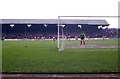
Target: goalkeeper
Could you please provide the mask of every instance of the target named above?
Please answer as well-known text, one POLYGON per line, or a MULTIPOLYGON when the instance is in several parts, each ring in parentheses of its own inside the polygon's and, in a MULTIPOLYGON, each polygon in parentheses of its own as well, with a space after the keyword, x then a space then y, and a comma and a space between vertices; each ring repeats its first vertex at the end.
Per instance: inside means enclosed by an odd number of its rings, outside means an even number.
POLYGON ((80 43, 82 46, 84 44, 85 46, 85 37, 86 37, 84 33, 82 32, 80 35, 81 40, 80 43))

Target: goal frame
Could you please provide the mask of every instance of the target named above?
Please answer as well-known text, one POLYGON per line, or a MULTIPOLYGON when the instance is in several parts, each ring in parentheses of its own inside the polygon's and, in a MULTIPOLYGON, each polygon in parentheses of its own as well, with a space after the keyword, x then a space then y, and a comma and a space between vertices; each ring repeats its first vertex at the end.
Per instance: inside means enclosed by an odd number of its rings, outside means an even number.
POLYGON ((92 18, 98 18, 96 17, 101 18, 119 18, 120 16, 58 16, 57 23, 57 27, 58 25, 57 30, 57 47, 59 50, 60 46, 60 19, 64 17, 67 17, 65 18, 70 17, 72 18, 73 17, 85 18, 89 18, 87 17, 92 18))

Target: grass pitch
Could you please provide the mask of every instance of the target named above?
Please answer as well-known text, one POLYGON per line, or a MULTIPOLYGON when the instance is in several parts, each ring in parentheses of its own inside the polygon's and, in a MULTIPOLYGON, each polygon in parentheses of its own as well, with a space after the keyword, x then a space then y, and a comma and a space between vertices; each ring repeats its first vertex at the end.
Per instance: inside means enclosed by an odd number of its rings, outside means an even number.
MULTIPOLYGON (((108 48, 106 49, 100 48, 93 49, 89 48, 81 49, 66 49, 62 52, 58 52, 57 47, 57 42, 52 41, 48 40, 29 41, 24 41, 3 41, 2 45, 3 68, 3 72, 39 72, 43 73, 50 72, 114 72, 118 71, 118 49, 116 48, 112 49, 108 48)), ((118 41, 116 40, 107 40, 106 39, 106 44, 109 43, 109 45, 118 45, 118 41)), ((92 41, 92 43, 97 44, 101 44, 101 43, 105 44, 101 39, 101 41, 92 41)))

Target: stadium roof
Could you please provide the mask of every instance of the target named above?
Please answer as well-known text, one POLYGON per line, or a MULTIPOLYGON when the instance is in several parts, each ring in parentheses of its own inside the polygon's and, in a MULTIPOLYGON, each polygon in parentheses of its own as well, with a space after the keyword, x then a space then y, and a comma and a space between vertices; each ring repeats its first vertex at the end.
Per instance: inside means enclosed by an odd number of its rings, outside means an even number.
MULTIPOLYGON (((57 24, 58 22, 58 20, 56 19, 2 19, 2 24, 57 24)), ((91 19, 93 20, 87 19, 89 20, 85 19, 63 19, 59 21, 61 22, 59 23, 64 24, 82 24, 95 25, 108 26, 109 25, 106 20, 102 19, 104 20, 100 20, 96 19, 98 20, 93 19, 95 20, 91 19)))

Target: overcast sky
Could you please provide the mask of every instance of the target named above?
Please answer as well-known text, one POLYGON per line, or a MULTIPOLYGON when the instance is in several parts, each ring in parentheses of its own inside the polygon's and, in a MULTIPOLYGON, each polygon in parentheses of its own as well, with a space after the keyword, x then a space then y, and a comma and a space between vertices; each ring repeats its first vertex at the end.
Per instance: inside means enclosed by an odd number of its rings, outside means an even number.
MULTIPOLYGON (((0 15, 0 19, 53 19, 51 18, 55 19, 59 16, 118 16, 118 4, 119 0, 0 0, 0 8, 1 12, 0 15)), ((114 26, 117 27, 119 26, 114 26)))

